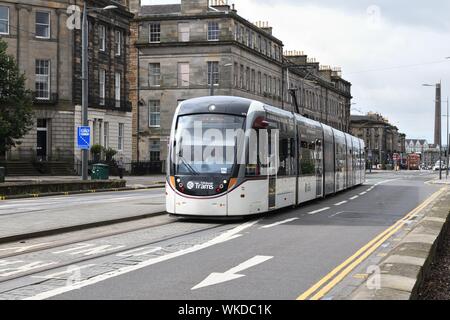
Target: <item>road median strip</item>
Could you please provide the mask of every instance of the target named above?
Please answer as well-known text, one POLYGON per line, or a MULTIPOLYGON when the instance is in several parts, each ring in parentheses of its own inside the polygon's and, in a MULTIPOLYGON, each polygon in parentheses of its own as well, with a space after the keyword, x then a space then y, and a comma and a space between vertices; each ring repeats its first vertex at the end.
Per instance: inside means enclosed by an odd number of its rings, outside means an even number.
POLYGON ((4 244, 8 243, 17 242, 25 240, 47 236, 52 236, 65 233, 90 229, 112 225, 129 222, 145 219, 162 215, 167 213, 162 211, 158 212, 133 216, 114 219, 94 222, 90 223, 61 227, 57 228, 38 231, 28 232, 23 233, 15 235, 11 235, 0 237, 0 244, 4 244))
POLYGON ((104 189, 82 190, 75 191, 61 192, 53 192, 37 194, 24 194, 20 195, 0 196, 0 201, 13 200, 31 198, 38 198, 56 196, 65 196, 83 194, 95 193, 118 192, 130 191, 141 190, 160 189, 166 186, 162 184, 156 184, 151 186, 139 187, 126 187, 122 188, 104 189))
POLYGON ((418 214, 443 194, 448 189, 442 188, 409 213, 403 218, 377 236, 340 265, 334 269, 310 288, 298 297, 297 300, 317 300, 322 298, 330 291, 352 271, 367 258, 393 235, 397 232, 409 221, 417 217, 418 214))

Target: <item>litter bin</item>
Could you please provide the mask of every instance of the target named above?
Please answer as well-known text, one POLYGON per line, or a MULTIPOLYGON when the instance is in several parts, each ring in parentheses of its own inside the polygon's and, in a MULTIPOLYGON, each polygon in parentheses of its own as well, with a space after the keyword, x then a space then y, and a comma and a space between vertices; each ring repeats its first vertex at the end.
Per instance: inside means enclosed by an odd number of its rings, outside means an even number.
POLYGON ((104 164, 94 164, 92 170, 91 179, 94 180, 108 180, 109 178, 109 166, 104 164))
POLYGON ((6 182, 5 181, 5 169, 4 167, 0 167, 0 183, 6 182))

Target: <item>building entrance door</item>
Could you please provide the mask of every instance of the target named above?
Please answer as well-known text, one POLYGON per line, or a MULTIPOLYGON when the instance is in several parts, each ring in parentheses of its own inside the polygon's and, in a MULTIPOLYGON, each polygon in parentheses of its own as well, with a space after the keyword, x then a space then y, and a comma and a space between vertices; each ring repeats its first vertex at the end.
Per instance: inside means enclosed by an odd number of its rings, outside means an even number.
POLYGON ((48 135, 47 120, 45 119, 38 119, 37 124, 37 149, 36 151, 37 159, 42 161, 43 160, 47 160, 47 153, 48 135))

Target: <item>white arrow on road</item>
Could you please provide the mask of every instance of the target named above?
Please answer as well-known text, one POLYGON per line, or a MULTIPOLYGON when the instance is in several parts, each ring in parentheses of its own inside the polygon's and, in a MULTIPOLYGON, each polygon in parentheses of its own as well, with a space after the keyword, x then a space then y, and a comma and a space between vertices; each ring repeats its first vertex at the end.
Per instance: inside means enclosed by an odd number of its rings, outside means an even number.
POLYGON ((214 273, 210 274, 207 278, 197 285, 190 290, 195 290, 201 288, 237 279, 246 276, 237 273, 245 270, 262 263, 273 258, 273 256, 256 256, 223 273, 214 273))

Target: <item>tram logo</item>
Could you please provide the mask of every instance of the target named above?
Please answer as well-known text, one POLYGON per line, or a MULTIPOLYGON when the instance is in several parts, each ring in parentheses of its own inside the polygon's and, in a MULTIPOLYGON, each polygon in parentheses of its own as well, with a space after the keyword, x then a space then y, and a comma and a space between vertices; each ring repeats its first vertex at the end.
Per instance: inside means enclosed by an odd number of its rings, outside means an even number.
POLYGON ((194 189, 199 190, 213 190, 214 188, 214 184, 211 182, 193 182, 191 181, 187 183, 187 188, 190 190, 194 189))
POLYGON ((191 190, 194 188, 195 184, 191 181, 187 183, 187 187, 190 191, 191 190))

